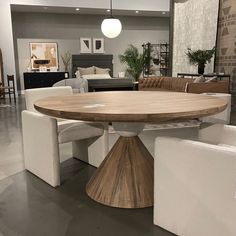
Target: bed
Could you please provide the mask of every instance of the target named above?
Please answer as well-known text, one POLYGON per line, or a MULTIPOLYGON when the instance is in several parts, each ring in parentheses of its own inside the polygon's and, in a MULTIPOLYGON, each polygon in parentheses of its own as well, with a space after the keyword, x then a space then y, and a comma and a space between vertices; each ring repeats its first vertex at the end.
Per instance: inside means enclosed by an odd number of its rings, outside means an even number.
POLYGON ((93 66, 95 66, 101 68, 106 68, 110 69, 110 76, 113 77, 113 55, 107 54, 85 54, 82 54, 78 55, 72 55, 72 77, 76 77, 75 74, 77 70, 78 67, 87 68, 93 66))
POLYGON ((114 78, 113 75, 113 55, 103 54, 95 55, 97 54, 90 54, 92 55, 85 54, 82 54, 78 55, 72 55, 72 77, 76 77, 76 72, 78 71, 78 68, 82 68, 86 71, 86 75, 80 75, 80 71, 78 76, 78 74, 77 73, 77 77, 80 76, 88 80, 88 85, 89 91, 100 91, 123 90, 133 90, 133 83, 132 79, 124 78, 126 79, 114 78), (106 74, 101 73, 97 74, 96 73, 97 70, 101 71, 106 70, 106 74), (88 72, 94 67, 95 71, 96 72, 90 71, 92 72, 88 72), (109 70, 109 74, 108 76, 108 72, 109 70))

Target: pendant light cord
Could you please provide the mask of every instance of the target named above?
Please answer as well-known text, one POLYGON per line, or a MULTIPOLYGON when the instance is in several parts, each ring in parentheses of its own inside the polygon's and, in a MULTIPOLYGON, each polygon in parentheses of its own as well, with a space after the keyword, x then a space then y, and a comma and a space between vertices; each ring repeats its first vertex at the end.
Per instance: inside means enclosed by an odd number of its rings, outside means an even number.
POLYGON ((112 0, 110 0, 110 10, 111 16, 110 14, 111 18, 113 15, 112 4, 112 0))

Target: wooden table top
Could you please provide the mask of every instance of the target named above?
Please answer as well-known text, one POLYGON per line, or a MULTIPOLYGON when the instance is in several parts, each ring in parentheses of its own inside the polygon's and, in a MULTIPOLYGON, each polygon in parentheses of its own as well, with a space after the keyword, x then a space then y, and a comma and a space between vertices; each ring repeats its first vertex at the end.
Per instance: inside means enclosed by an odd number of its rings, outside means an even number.
POLYGON ((60 118, 90 121, 113 122, 159 122, 171 120, 180 120, 197 118, 214 114, 222 111, 226 108, 227 102, 219 98, 212 96, 185 93, 169 92, 145 91, 114 91, 112 92, 107 92, 87 93, 67 96, 51 97, 39 100, 34 105, 36 110, 44 114, 60 118))

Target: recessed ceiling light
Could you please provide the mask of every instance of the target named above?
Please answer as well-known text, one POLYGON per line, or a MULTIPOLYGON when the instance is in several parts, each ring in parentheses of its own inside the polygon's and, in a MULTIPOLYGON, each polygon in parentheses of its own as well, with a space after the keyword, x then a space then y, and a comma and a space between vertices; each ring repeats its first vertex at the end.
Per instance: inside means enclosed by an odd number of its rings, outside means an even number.
POLYGON ((49 8, 46 6, 44 6, 43 9, 47 10, 49 8))
POLYGON ((134 12, 137 14, 140 12, 137 10, 134 12))
POLYGON ((163 15, 167 14, 165 13, 167 12, 162 12, 163 15))
POLYGON ((77 8, 76 7, 76 11, 79 11, 81 9, 77 8))
POLYGON ((105 10, 108 12, 110 12, 110 9, 105 10))

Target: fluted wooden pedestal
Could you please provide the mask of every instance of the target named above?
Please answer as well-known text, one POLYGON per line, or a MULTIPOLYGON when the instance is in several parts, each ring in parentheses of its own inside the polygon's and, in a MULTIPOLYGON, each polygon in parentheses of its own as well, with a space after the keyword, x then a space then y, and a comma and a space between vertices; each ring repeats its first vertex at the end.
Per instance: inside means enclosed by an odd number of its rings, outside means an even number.
POLYGON ((153 158, 144 145, 138 136, 128 137, 121 137, 117 141, 107 156, 88 183, 86 189, 88 196, 94 200, 102 204, 122 208, 141 208, 148 207, 153 205, 153 158))

